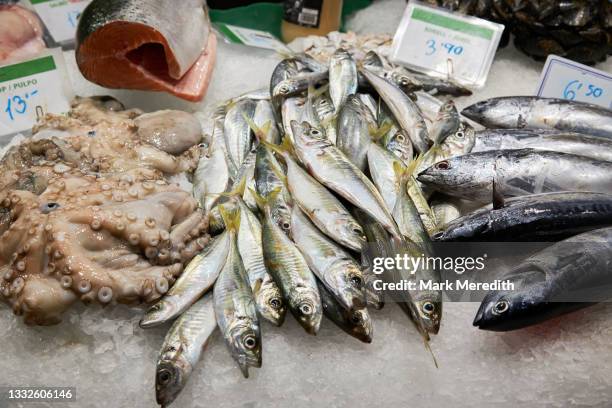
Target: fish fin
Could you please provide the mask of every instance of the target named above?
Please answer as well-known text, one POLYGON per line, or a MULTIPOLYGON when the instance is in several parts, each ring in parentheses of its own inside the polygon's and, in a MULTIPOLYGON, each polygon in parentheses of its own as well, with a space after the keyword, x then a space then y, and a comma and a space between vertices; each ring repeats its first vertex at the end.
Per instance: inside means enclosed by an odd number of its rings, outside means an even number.
POLYGON ((273 144, 266 141, 260 141, 264 146, 269 149, 283 157, 286 154, 290 155, 294 155, 295 152, 294 147, 289 137, 284 136, 280 145, 273 144))
POLYGON ((424 343, 425 347, 430 353, 432 357, 435 366, 438 370, 439 366, 437 360, 433 351, 430 346, 429 341, 429 339, 424 338, 424 343))
POLYGON ((275 200, 281 191, 281 187, 278 187, 274 189, 265 197, 262 196, 254 190, 250 188, 249 190, 250 190, 253 196, 258 207, 263 211, 267 206, 269 202, 275 200))
POLYGON ((240 209, 231 210, 227 210, 223 205, 219 205, 219 210, 222 218, 228 231, 235 230, 233 231, 238 231, 240 224, 240 209))
POLYGON ((411 173, 407 173, 407 168, 398 160, 397 160, 393 162, 393 169, 396 177, 400 179, 402 183, 403 182, 404 182, 406 178, 411 173))
POLYGON ((423 160, 425 155, 424 154, 420 154, 416 156, 411 160, 406 168, 406 173, 411 176, 414 176, 414 172, 415 173, 417 168, 419 168, 423 160))
MULTIPOLYGON (((244 112, 242 112, 242 116, 249 126, 249 127, 253 132, 255 136, 258 141, 265 139, 265 135, 268 134, 264 131, 263 126, 259 127, 254 121, 253 119, 248 117, 244 112)), ((269 121, 265 123, 267 124, 269 121)), ((269 128, 268 126, 268 130, 269 132, 269 128)))
POLYGON ((392 128, 393 124, 391 121, 384 121, 382 125, 380 126, 370 125, 368 126, 370 138, 375 142, 377 142, 382 139, 387 132, 392 128))
POLYGON ((248 177, 242 177, 240 181, 236 187, 232 190, 227 192, 221 193, 221 196, 226 197, 233 197, 238 196, 242 197, 244 194, 246 188, 247 178, 248 177))

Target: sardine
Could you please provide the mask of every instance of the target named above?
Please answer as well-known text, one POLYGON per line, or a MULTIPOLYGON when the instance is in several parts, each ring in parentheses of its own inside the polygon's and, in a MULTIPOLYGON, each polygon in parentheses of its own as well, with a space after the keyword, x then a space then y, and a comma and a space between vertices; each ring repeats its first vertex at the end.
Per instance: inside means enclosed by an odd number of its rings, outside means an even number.
POLYGON ((578 309, 592 305, 593 301, 605 296, 601 294, 601 288, 610 288, 610 270, 612 239, 612 228, 608 227, 572 237, 551 246, 531 256, 512 269, 497 278, 503 281, 508 281, 514 284, 513 290, 498 290, 487 293, 475 317, 473 324, 483 330, 504 331, 520 329, 578 309), (587 293, 593 293, 593 298, 587 297, 587 293))
POLYGON ((376 124, 375 118, 369 108, 363 104, 357 95, 350 95, 346 100, 338 115, 337 130, 337 147, 363 172, 367 166, 367 152, 371 142, 370 131, 375 128, 376 124))
POLYGON ((320 130, 312 127, 306 122, 300 124, 295 121, 291 123, 296 142, 295 146, 297 155, 313 176, 324 185, 337 193, 356 206, 362 209, 379 222, 396 238, 400 239, 401 235, 389 211, 386 207, 384 200, 374 185, 336 146, 332 145, 320 130))
POLYGON ((329 91, 334 108, 334 112, 338 114, 349 96, 356 93, 358 83, 356 63, 346 49, 338 48, 330 58, 329 77, 330 88, 329 91))
POLYGON ((240 225, 237 238, 239 252, 247 275, 248 277, 257 308, 261 316, 275 325, 279 327, 283 323, 286 311, 280 290, 267 270, 264 262, 262 240, 262 232, 261 225, 258 219, 240 198, 237 199, 240 212, 240 225))
POLYGON ((320 232, 308 219, 299 208, 294 208, 292 214, 292 229, 294 233, 294 242, 306 261, 311 270, 332 293, 341 305, 348 310, 352 311, 362 309, 366 304, 362 273, 359 265, 350 255, 320 232))
POLYGON ((230 245, 228 233, 223 233, 213 239, 211 243, 206 247, 202 253, 198 254, 191 260, 175 283, 161 299, 147 310, 140 322, 142 329, 156 326, 172 320, 179 316, 184 312, 205 293, 212 288, 227 258, 230 245))
POLYGON ((472 153, 438 162, 418 175, 418 180, 430 187, 452 196, 485 203, 491 201, 494 178, 500 194, 507 197, 519 196, 545 192, 568 191, 586 191, 607 193, 612 191, 612 162, 600 161, 581 156, 547 151, 538 151, 531 149, 520 149, 472 153))
POLYGON ((612 139, 553 130, 535 129, 488 129, 477 131, 475 135, 475 142, 472 152, 528 148, 540 150, 547 150, 580 155, 599 160, 612 161, 612 139))
POLYGON ((507 199, 500 208, 484 208, 452 221, 446 226, 445 230, 433 237, 437 240, 444 241, 477 241, 488 242, 511 241, 554 241, 584 232, 589 230, 612 226, 612 195, 599 193, 589 193, 558 192, 554 193, 545 193, 507 199))
POLYGON ((612 138, 612 111, 596 105, 562 99, 548 98, 541 98, 533 96, 511 96, 494 98, 479 102, 468 107, 461 111, 463 115, 489 128, 521 128, 554 129, 591 135, 612 138))
POLYGON ((401 129, 404 130, 409 137, 415 149, 420 153, 425 152, 429 146, 429 140, 427 128, 424 120, 416 104, 399 88, 389 81, 377 75, 366 68, 361 71, 379 94, 399 124, 401 129))
POLYGON ((214 287, 214 307, 215 315, 219 328, 232 356, 239 366, 244 376, 248 378, 248 367, 261 367, 262 362, 261 351, 261 340, 260 327, 255 303, 246 272, 241 260, 237 243, 237 237, 240 220, 239 210, 228 214, 221 208, 229 236, 230 246, 225 264, 219 275, 214 287))
POLYGON ((372 322, 369 314, 366 308, 353 311, 348 311, 340 305, 331 292, 317 279, 320 296, 321 295, 322 306, 324 315, 345 332, 363 342, 371 344, 373 331, 372 322))
POLYGON ((300 325, 310 334, 317 334, 322 317, 322 307, 315 277, 309 268, 303 256, 294 244, 272 219, 271 208, 269 203, 279 191, 275 190, 266 198, 258 197, 258 203, 263 213, 262 228, 262 238, 265 264, 281 291, 284 298, 288 303, 288 307, 300 325))
POLYGON ((159 405, 166 407, 172 403, 185 386, 207 343, 217 327, 214 311, 213 294, 208 294, 195 303, 175 321, 165 337, 156 366, 156 377, 155 382, 156 400, 159 405))

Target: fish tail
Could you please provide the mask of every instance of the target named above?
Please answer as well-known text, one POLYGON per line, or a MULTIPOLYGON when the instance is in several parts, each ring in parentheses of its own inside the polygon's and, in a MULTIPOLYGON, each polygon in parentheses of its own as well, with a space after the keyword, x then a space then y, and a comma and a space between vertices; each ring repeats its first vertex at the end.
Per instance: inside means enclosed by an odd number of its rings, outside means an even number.
POLYGON ((383 138, 385 134, 387 134, 392 127, 393 123, 389 121, 385 121, 379 126, 373 125, 369 125, 369 132, 371 139, 375 142, 377 142, 383 138))
POLYGON ((246 188, 247 179, 246 175, 245 177, 242 177, 240 181, 233 190, 227 192, 221 193, 221 196, 226 197, 234 197, 239 196, 239 197, 243 196, 246 188))
POLYGON ((219 210, 222 218, 228 231, 238 231, 240 224, 240 209, 226 209, 224 205, 220 205, 219 210))
POLYGON ((261 127, 256 124, 253 119, 249 117, 242 111, 242 116, 249 126, 253 132, 257 140, 261 142, 261 141, 265 140, 270 131, 272 124, 271 120, 266 121, 261 127))
POLYGON ((280 145, 273 144, 266 141, 260 141, 264 146, 269 149, 283 157, 287 154, 290 155, 294 155, 295 151, 294 147, 289 137, 284 136, 280 145))
POLYGON ((249 188, 253 196, 258 207, 263 211, 268 207, 268 203, 276 199, 279 194, 281 190, 281 187, 277 187, 271 191, 268 195, 264 197, 254 190, 249 188))

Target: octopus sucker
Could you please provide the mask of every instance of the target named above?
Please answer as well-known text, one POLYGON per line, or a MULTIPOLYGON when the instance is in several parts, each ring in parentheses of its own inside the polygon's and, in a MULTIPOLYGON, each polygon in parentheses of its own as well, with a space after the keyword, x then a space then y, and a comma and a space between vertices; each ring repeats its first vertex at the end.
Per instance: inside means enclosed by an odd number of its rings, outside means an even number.
POLYGON ((187 113, 180 113, 181 121, 174 120, 174 114, 145 115, 139 110, 126 110, 118 101, 96 98, 77 98, 67 115, 45 115, 33 129, 33 136, 8 149, 0 161, 0 298, 29 324, 46 325, 59 323, 64 312, 75 302, 103 304, 153 302, 166 293, 187 264, 208 242, 208 223, 194 198, 166 177, 182 172, 192 172, 197 164, 200 149, 196 148, 202 137, 198 121, 187 113))

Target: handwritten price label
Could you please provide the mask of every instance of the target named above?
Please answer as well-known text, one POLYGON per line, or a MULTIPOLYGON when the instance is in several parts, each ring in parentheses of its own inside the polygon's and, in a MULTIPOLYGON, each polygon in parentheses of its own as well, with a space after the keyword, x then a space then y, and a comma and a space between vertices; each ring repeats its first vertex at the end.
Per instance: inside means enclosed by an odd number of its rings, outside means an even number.
POLYGON ((539 86, 537 90, 537 95, 543 97, 560 98, 595 104, 612 109, 612 75, 603 71, 598 70, 558 56, 550 55, 547 60, 542 72, 539 86))
POLYGON ((412 0, 408 5, 393 41, 391 57, 394 61, 420 71, 452 78, 466 86, 479 87, 484 85, 496 50, 505 26, 477 18, 453 13, 441 8, 434 7, 412 0))
POLYGON ((48 29, 51 35, 56 42, 62 44, 70 44, 74 42, 75 35, 79 17, 85 8, 92 0, 29 0, 37 13, 41 18, 48 29))
POLYGON ((37 119, 48 112, 57 114, 67 112, 70 106, 71 93, 66 85, 65 76, 64 60, 60 49, 53 49, 46 55, 27 61, 0 67, 0 136, 5 136, 29 130, 35 124, 37 119))

